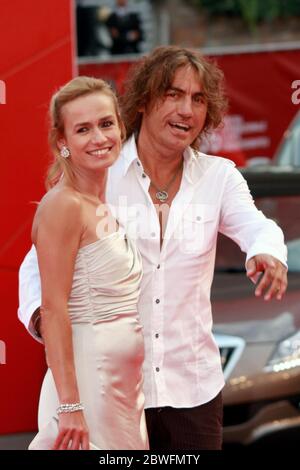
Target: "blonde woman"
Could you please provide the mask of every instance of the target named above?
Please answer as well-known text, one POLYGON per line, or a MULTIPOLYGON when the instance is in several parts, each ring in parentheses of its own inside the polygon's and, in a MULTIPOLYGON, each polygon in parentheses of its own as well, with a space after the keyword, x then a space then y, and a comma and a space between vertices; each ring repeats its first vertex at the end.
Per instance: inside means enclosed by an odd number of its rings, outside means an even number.
POLYGON ((118 159, 124 132, 115 96, 107 83, 101 80, 87 77, 77 77, 61 88, 52 98, 50 109, 51 124, 50 143, 55 159, 47 178, 48 191, 40 203, 33 222, 32 239, 37 251, 42 293, 41 316, 41 328, 49 368, 44 379, 39 404, 39 432, 30 445, 30 449, 148 449, 148 442, 143 408, 144 398, 142 390, 142 365, 144 357, 143 335, 137 312, 137 303, 142 273, 140 256, 134 245, 126 236, 104 202, 108 168, 118 159))

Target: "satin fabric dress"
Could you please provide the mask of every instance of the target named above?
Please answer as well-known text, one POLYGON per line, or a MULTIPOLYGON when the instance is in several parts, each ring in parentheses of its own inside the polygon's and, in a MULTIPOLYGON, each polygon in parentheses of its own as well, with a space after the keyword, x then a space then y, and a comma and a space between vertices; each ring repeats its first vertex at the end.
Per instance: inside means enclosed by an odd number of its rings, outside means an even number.
MULTIPOLYGON (((144 411, 144 403, 142 367, 144 356, 144 347, 142 330, 137 312, 137 304, 142 273, 141 257, 133 242, 120 230, 79 249, 75 264, 73 283, 68 305, 72 329, 75 366, 80 398, 85 407, 84 414, 89 430, 90 448, 110 450, 119 449, 148 449, 148 441, 144 411)), ((39 405, 39 431, 28 449, 48 449, 52 447, 58 431, 56 410, 59 405, 58 397, 51 370, 48 369, 42 386, 39 405)))

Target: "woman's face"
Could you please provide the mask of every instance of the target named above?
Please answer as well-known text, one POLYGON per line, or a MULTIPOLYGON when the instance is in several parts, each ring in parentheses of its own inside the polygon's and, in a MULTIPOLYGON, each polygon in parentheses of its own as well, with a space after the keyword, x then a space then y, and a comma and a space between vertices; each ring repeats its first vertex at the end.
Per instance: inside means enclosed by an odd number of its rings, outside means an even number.
POLYGON ((64 105, 62 109, 62 115, 64 123, 64 136, 59 142, 59 147, 66 145, 70 151, 71 155, 70 157, 74 170, 84 171, 105 169, 112 165, 116 160, 119 154, 121 147, 121 131, 118 122, 113 99, 107 94, 100 92, 93 93, 77 98, 64 105))

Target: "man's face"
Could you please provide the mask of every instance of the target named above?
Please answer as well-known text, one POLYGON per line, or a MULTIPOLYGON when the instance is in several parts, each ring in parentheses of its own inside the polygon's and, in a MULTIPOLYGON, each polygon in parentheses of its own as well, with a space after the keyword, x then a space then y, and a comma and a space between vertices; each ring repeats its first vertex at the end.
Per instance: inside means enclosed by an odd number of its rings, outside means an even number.
POLYGON ((192 66, 187 65, 177 69, 171 87, 166 92, 164 97, 142 111, 143 113, 141 132, 146 139, 154 140, 156 145, 160 145, 164 147, 166 151, 178 151, 181 155, 183 150, 193 142, 202 130, 205 122, 207 111, 207 104, 203 93, 203 89, 197 73, 192 66))

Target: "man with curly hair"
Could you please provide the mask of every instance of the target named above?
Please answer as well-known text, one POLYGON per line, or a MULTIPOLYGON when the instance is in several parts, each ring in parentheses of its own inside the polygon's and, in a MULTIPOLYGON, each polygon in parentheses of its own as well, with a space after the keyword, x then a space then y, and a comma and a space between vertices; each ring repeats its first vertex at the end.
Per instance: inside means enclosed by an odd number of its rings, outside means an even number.
MULTIPOLYGON (((145 345, 144 388, 146 399, 146 417, 151 449, 173 450, 220 449, 222 445, 222 390, 224 383, 218 347, 213 337, 210 292, 213 276, 217 236, 219 231, 235 240, 246 254, 247 276, 252 279, 260 272, 265 272, 255 289, 255 296, 263 295, 267 301, 274 297, 280 301, 287 287, 286 251, 282 233, 278 226, 256 209, 245 181, 231 161, 199 152, 199 144, 203 135, 220 124, 226 108, 223 90, 223 74, 216 66, 196 51, 173 46, 158 48, 137 63, 127 83, 121 105, 127 136, 121 155, 110 171, 108 184, 107 201, 117 208, 119 222, 127 227, 127 233, 136 240, 143 259, 144 274, 139 305, 139 312, 144 331, 145 345)), ((31 333, 36 335, 39 302, 38 275, 34 254, 30 252, 21 269, 21 280, 19 316, 31 333)))

